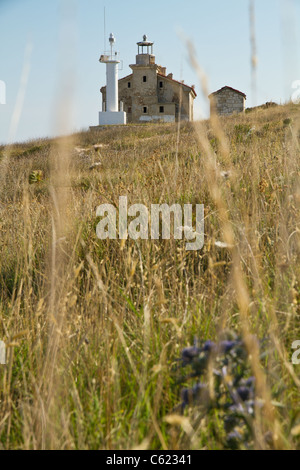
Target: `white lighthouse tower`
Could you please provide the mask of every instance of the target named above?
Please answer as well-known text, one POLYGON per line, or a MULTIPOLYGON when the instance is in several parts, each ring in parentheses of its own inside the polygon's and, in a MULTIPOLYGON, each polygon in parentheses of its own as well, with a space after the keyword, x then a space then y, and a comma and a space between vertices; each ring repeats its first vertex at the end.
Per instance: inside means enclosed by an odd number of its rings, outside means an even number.
MULTIPOLYGON (((106 64, 106 103, 103 103, 103 107, 102 112, 99 112, 99 125, 109 125, 126 124, 126 114, 121 108, 119 111, 118 96, 118 64, 121 62, 118 59, 118 53, 115 51, 113 55, 113 48, 115 41, 115 36, 111 33, 109 37, 110 49, 110 54, 105 54, 101 55, 99 61, 106 64)), ((122 108, 122 102, 120 107, 122 108)))

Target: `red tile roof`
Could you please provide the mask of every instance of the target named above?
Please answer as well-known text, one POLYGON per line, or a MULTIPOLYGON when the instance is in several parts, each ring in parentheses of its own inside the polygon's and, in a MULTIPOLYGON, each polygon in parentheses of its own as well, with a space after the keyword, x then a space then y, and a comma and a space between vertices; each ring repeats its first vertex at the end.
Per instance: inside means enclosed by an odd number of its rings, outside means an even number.
POLYGON ((238 90, 228 86, 225 86, 215 92, 211 93, 209 96, 209 97, 213 95, 217 94, 225 89, 229 89, 235 92, 240 94, 246 98, 246 95, 242 92, 238 90))

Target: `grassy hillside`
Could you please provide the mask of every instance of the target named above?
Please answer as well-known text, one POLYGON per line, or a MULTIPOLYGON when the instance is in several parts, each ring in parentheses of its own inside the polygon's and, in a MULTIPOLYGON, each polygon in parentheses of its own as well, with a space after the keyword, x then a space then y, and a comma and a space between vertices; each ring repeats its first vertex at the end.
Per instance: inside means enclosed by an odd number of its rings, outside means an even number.
POLYGON ((7 345, 7 366, 0 366, 0 449, 212 449, 235 448, 294 449, 300 446, 300 411, 299 407, 300 365, 292 365, 292 343, 300 338, 300 154, 299 149, 300 107, 290 104, 196 124, 159 124, 122 127, 84 132, 60 139, 34 141, 0 149, 0 337, 7 345), (99 240, 96 236, 96 207, 103 203, 118 205, 119 196, 126 196, 129 204, 188 203, 205 205, 205 245, 199 252, 185 251, 185 240, 99 240), (181 351, 194 344, 194 340, 218 342, 239 337, 245 351, 240 357, 231 351, 225 358, 221 350, 215 350, 203 364, 203 352, 181 351), (234 409, 229 406, 237 381, 254 376, 253 399, 247 408, 238 398, 234 409), (206 386, 204 395, 191 388, 200 381, 206 386), (202 368, 201 377, 189 377, 196 366, 202 368))

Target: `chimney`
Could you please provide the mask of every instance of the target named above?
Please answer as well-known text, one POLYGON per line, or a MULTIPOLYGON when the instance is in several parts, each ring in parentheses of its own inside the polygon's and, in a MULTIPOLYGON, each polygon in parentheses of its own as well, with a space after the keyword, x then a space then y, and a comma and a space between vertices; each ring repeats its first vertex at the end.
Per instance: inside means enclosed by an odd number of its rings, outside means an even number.
POLYGON ((173 73, 169 73, 167 76, 167 78, 173 79, 173 73))

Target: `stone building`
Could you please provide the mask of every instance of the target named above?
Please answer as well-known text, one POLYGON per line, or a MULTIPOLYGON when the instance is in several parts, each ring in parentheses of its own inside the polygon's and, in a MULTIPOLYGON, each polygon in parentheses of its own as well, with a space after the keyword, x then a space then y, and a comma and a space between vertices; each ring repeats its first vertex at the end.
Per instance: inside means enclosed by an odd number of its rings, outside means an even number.
MULTIPOLYGON (((153 42, 149 42, 145 35, 142 41, 137 43, 138 47, 138 53, 136 57, 136 63, 130 66, 132 73, 118 81, 119 95, 119 109, 124 110, 127 114, 127 122, 132 123, 156 121, 173 122, 180 120, 193 121, 193 102, 197 95, 194 88, 173 79, 173 75, 171 73, 167 75, 166 68, 156 64, 153 52, 153 42)), ((101 87, 102 99, 102 109, 105 110, 106 102, 106 87, 101 87)))
POLYGON ((210 103, 210 110, 211 116, 214 111, 219 115, 230 115, 236 113, 245 112, 245 105, 246 95, 239 91, 228 86, 225 86, 219 90, 209 95, 210 103))

